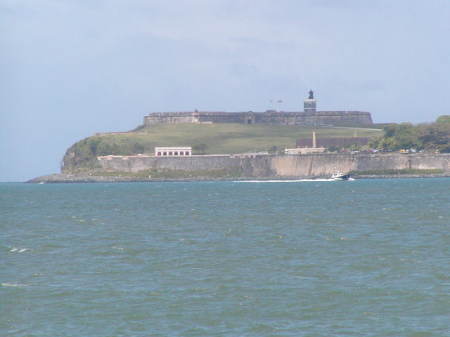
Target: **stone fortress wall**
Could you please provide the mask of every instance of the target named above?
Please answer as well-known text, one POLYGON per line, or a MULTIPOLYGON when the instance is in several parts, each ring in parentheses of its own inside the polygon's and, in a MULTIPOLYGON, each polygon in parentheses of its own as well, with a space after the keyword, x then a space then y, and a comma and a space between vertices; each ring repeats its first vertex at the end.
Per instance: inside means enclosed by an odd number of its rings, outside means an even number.
POLYGON ((174 112, 152 113, 144 118, 144 125, 147 127, 160 124, 197 123, 228 123, 251 124, 268 124, 289 125, 312 126, 370 126, 373 124, 370 112, 352 111, 320 111, 312 113, 310 112, 280 112, 268 111, 266 112, 174 112))
POLYGON ((304 100, 304 112, 289 112, 270 110, 263 112, 255 112, 251 111, 245 112, 200 111, 186 112, 158 112, 152 113, 144 117, 144 126, 149 127, 160 124, 195 123, 229 123, 252 124, 268 124, 289 125, 312 126, 369 126, 373 124, 372 118, 370 112, 354 111, 316 111, 316 101, 314 98, 314 94, 311 90, 308 98, 304 100))
MULTIPOLYGON (((450 154, 417 153, 413 154, 387 153, 366 154, 362 153, 355 154, 343 153, 339 154, 331 153, 313 153, 298 155, 280 155, 254 154, 250 156, 245 154, 235 155, 226 154, 218 155, 198 155, 181 158, 171 157, 158 157, 147 155, 123 156, 108 156, 98 157, 99 163, 103 170, 111 172, 127 172, 134 173, 147 170, 160 172, 173 171, 192 173, 220 171, 222 175, 261 178, 316 177, 327 177, 338 171, 346 172, 355 171, 400 170, 410 169, 415 170, 437 170, 450 175, 450 154)), ((274 111, 260 112, 191 112, 155 113, 145 117, 145 125, 150 126, 165 123, 217 123, 274 124, 320 126, 324 125, 335 126, 351 125, 370 126, 372 122, 370 113, 355 111, 346 111, 324 112, 316 111, 316 103, 312 91, 305 101, 304 112, 278 112, 274 111)))
POLYGON ((170 157, 138 156, 108 156, 98 157, 99 163, 104 171, 135 172, 146 170, 164 171, 168 170, 189 172, 222 170, 234 175, 238 171, 242 177, 270 178, 307 177, 325 177, 330 176, 338 170, 343 172, 356 171, 383 170, 422 169, 438 169, 450 174, 450 154, 404 154, 395 153, 391 154, 317 154, 295 155, 258 155, 254 156, 220 155, 193 156, 184 158, 170 157))

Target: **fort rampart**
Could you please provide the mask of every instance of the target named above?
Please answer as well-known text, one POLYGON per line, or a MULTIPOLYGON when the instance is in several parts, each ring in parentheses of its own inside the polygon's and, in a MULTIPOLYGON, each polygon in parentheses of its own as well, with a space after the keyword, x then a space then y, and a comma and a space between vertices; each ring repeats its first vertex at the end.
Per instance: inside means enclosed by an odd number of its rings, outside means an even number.
POLYGON ((144 125, 147 127, 160 124, 195 123, 229 123, 252 124, 269 124, 290 125, 313 126, 369 126, 373 124, 370 112, 352 111, 328 111, 306 112, 278 112, 274 111, 260 112, 250 112, 168 112, 152 113, 144 117, 144 125))
POLYGON ((450 154, 395 154, 319 154, 297 155, 258 155, 250 157, 245 156, 227 155, 195 156, 183 158, 143 156, 104 156, 98 158, 101 168, 107 171, 132 172, 138 172, 143 170, 196 172, 201 171, 221 171, 233 175, 237 173, 243 177, 269 178, 296 177, 318 177, 329 176, 338 170, 344 172, 357 171, 415 169, 419 170, 441 170, 446 173, 450 173, 450 154))

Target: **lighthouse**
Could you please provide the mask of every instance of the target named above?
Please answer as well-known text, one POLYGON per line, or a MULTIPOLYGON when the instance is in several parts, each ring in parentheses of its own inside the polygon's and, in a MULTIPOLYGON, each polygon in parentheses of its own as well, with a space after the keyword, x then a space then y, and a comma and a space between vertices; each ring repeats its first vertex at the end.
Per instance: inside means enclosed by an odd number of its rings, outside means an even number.
POLYGON ((309 92, 309 96, 308 98, 304 100, 304 112, 309 113, 316 113, 316 101, 314 97, 314 93, 311 89, 309 92))

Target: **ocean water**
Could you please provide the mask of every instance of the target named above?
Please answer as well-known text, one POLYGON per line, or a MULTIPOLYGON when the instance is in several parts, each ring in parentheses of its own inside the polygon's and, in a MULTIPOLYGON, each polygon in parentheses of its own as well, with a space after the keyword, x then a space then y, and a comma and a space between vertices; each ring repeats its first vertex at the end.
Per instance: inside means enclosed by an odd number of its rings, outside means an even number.
POLYGON ((0 336, 187 336, 409 336, 413 337, 450 336, 450 179, 394 179, 390 180, 359 180, 348 182, 191 182, 92 184, 0 184, 0 336))

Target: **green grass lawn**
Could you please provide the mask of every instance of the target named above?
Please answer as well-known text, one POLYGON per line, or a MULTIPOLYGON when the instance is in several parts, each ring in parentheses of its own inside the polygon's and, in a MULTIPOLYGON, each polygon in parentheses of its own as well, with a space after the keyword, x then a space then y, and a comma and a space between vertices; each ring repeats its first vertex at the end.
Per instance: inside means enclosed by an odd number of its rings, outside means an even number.
MULTIPOLYGON (((102 142, 113 143, 121 145, 137 143, 143 146, 143 152, 152 153, 155 146, 193 146, 206 144, 205 153, 209 154, 230 153, 238 153, 252 151, 266 151, 275 146, 281 149, 289 147, 295 147, 296 140, 302 138, 311 138, 313 129, 296 126, 272 125, 219 124, 162 124, 133 133, 114 135, 104 135, 100 136, 102 142)), ((355 135, 363 137, 369 137, 381 135, 380 130, 363 128, 339 128, 321 128, 316 131, 317 137, 350 137, 355 135)))
MULTIPOLYGON (((64 159, 65 168, 86 167, 95 165, 97 156, 104 155, 128 155, 142 153, 153 154, 155 146, 192 146, 195 154, 227 154, 266 151, 274 147, 281 151, 287 148, 295 147, 296 139, 312 137, 312 128, 296 126, 276 125, 215 124, 162 124, 132 132, 116 134, 104 134, 92 136, 82 140, 73 145, 68 151, 64 159)), ((332 128, 320 128, 316 130, 317 137, 350 137, 354 136, 369 137, 382 135, 382 131, 377 129, 342 127, 334 127, 332 128)))

